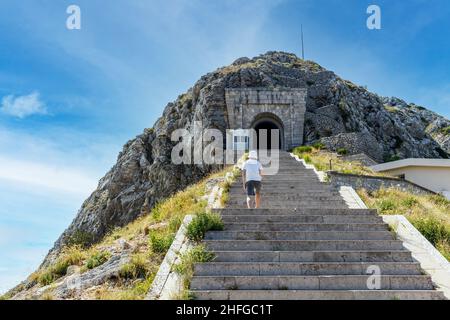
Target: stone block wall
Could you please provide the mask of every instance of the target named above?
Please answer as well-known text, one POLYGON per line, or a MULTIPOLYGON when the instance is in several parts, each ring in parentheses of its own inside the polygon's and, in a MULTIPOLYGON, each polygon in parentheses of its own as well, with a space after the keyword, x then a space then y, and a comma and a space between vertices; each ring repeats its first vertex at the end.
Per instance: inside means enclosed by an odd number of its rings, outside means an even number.
POLYGON ((226 104, 227 106, 229 129, 250 129, 258 119, 265 118, 281 123, 282 127, 282 135, 285 149, 290 149, 303 143, 303 136, 304 120, 306 108, 306 100, 307 90, 304 88, 276 88, 272 89, 266 88, 231 88, 226 90, 226 104))
POLYGON ((434 192, 417 185, 408 181, 396 178, 367 176, 362 175, 346 174, 340 173, 333 171, 329 171, 325 174, 327 174, 329 182, 336 187, 349 186, 353 187, 355 190, 363 188, 371 192, 377 191, 381 188, 396 188, 417 194, 434 194, 434 192))

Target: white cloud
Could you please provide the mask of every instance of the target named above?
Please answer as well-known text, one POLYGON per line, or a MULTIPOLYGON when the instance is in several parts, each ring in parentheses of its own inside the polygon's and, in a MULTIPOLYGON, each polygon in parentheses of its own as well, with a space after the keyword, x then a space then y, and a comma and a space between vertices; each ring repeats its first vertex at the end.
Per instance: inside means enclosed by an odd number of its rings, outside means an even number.
POLYGON ((47 112, 45 104, 40 100, 40 93, 35 91, 28 95, 18 96, 10 95, 3 97, 0 110, 4 113, 20 118, 24 118, 31 115, 38 114, 46 114, 47 112))
POLYGON ((0 179, 4 179, 12 182, 50 189, 65 193, 78 194, 86 194, 86 190, 91 191, 96 187, 96 179, 87 175, 82 171, 68 167, 57 166, 46 163, 39 163, 27 161, 22 161, 15 158, 0 156, 0 179))

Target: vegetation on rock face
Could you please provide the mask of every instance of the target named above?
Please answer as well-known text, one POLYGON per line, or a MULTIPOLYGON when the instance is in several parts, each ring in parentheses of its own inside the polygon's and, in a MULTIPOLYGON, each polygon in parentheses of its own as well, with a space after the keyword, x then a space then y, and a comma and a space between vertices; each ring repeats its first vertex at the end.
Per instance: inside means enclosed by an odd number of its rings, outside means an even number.
POLYGON ((203 245, 198 245, 184 254, 180 258, 180 262, 174 266, 174 271, 181 275, 183 282, 183 289, 180 295, 173 298, 177 299, 184 300, 191 298, 189 292, 190 281, 194 273, 194 265, 197 263, 203 263, 212 261, 216 256, 212 253, 207 251, 203 245))
POLYGON ((339 148, 338 150, 337 148, 337 153, 340 155, 347 155, 348 153, 347 149, 343 148, 339 148))
POLYGON ((442 128, 438 131, 440 131, 440 133, 447 135, 449 135, 450 133, 450 126, 448 126, 443 128, 442 128))
POLYGON ((32 274, 30 277, 32 282, 36 281, 42 285, 48 285, 52 283, 56 280, 66 275, 67 270, 69 266, 76 265, 81 265, 87 254, 80 246, 76 245, 64 248, 61 255, 59 257, 55 262, 55 263, 44 269, 32 274))
POLYGON ((450 201, 440 195, 418 195, 392 188, 387 189, 381 189, 375 192, 369 192, 363 189, 357 191, 360 196, 369 208, 379 209, 380 214, 400 214, 405 216, 422 234, 429 241, 440 251, 443 256, 450 260, 450 201))
POLYGON ((112 255, 108 252, 102 251, 96 251, 89 257, 87 259, 84 265, 85 269, 92 269, 97 267, 103 264, 107 261, 108 261, 111 256, 112 255))
MULTIPOLYGON (((100 243, 87 247, 84 241, 65 247, 54 263, 43 269, 36 272, 29 277, 28 281, 38 287, 49 285, 66 276, 68 268, 72 266, 80 267, 77 272, 87 272, 100 266, 106 262, 115 254, 128 250, 130 251, 130 261, 120 267, 118 279, 112 279, 106 283, 96 286, 94 290, 86 290, 81 299, 143 299, 147 293, 166 252, 172 243, 176 232, 187 214, 199 213, 195 219, 195 223, 190 227, 193 238, 199 238, 208 230, 221 228, 221 220, 219 216, 206 212, 207 203, 204 197, 206 193, 206 180, 214 178, 223 177, 230 169, 216 173, 198 183, 191 186, 158 203, 150 213, 121 228, 116 228, 106 235, 100 243), (127 248, 121 248, 120 241, 127 243, 127 248)), ((2 299, 10 299, 11 295, 5 295, 2 299)), ((195 261, 199 259, 194 250, 195 261)), ((43 294, 40 298, 44 298, 43 294)))
MULTIPOLYGON (((367 167, 363 165, 358 161, 346 161, 341 158, 337 154, 324 150, 324 145, 319 144, 312 147, 308 146, 303 146, 295 148, 292 152, 300 158, 304 159, 306 163, 313 164, 317 170, 322 171, 335 171, 346 174, 355 174, 373 176, 383 176, 383 174, 377 173, 367 167), (329 166, 331 161, 331 167, 329 166)), ((343 150, 341 153, 345 153, 343 150)))
POLYGON ((211 231, 215 230, 218 231, 223 230, 224 226, 221 216, 219 214, 207 212, 203 212, 196 215, 187 228, 186 234, 189 240, 198 242, 203 239, 207 231, 211 231))

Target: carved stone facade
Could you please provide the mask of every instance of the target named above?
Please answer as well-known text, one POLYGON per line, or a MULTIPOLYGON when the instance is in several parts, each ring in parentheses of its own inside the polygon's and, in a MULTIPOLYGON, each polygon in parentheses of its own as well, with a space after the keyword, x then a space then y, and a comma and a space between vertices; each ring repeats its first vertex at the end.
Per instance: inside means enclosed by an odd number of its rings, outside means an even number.
POLYGON ((249 129, 254 128, 263 121, 270 122, 278 127, 281 133, 282 141, 281 148, 287 150, 303 144, 303 133, 307 91, 305 88, 247 88, 231 89, 226 89, 226 102, 228 115, 229 129, 249 129))

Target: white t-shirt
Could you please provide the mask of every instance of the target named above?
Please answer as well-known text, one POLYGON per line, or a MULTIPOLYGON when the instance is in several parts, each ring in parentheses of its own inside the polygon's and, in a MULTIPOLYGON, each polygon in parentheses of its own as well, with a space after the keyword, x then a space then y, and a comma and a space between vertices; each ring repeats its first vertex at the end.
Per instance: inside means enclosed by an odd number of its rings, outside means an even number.
POLYGON ((251 181, 261 181, 262 179, 261 175, 260 174, 260 170, 262 170, 262 166, 260 162, 258 160, 252 159, 248 159, 244 164, 241 170, 245 170, 246 176, 246 182, 251 181))

